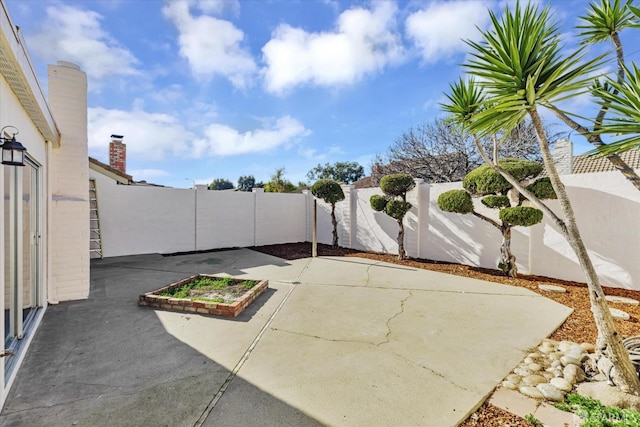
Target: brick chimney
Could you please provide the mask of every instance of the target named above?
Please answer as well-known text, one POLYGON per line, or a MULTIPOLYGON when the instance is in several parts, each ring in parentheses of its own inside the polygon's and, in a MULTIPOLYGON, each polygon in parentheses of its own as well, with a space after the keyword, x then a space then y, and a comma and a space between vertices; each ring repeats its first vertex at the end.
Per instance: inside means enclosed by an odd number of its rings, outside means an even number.
POLYGON ((111 141, 109 145, 109 165, 114 168, 122 172, 122 173, 126 173, 126 144, 122 143, 123 135, 111 135, 111 141))

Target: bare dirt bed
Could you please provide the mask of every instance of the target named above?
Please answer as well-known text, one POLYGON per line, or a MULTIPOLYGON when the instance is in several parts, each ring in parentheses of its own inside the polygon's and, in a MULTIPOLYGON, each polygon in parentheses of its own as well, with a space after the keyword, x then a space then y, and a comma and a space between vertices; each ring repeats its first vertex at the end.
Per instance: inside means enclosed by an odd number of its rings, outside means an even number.
MULTIPOLYGON (((318 245, 318 256, 354 256, 419 268, 526 288, 574 309, 574 311, 569 317, 550 337, 556 340, 568 340, 580 343, 585 342, 595 344, 597 331, 590 308, 590 303, 586 284, 544 277, 528 275, 521 275, 517 278, 511 278, 500 275, 500 271, 457 264, 420 259, 398 260, 395 255, 363 252, 344 248, 333 248, 327 245, 318 245), (556 293, 540 291, 537 286, 542 283, 560 285, 567 289, 567 293, 556 293)), ((531 426, 527 421, 488 404, 484 404, 481 408, 461 425, 462 427, 483 426, 507 426, 518 427, 531 426)), ((258 251, 289 260, 311 257, 311 243, 296 243, 294 244, 270 245, 252 248, 258 251)), ((629 321, 614 320, 617 330, 623 337, 627 337, 640 334, 640 307, 626 304, 609 303, 611 307, 618 308, 628 313, 631 317, 629 321)), ((605 293, 640 300, 640 291, 635 291, 616 288, 605 288, 605 293)))

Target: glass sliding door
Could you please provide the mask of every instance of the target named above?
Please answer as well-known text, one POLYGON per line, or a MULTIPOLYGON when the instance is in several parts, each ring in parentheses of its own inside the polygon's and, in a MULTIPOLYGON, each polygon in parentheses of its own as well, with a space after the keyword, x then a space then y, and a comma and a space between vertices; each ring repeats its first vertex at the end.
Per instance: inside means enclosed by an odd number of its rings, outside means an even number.
MULTIPOLYGON (((40 237, 39 170, 35 163, 27 161, 25 167, 4 167, 5 198, 4 202, 5 270, 5 348, 15 353, 19 352, 21 341, 29 332, 37 310, 42 304, 40 293, 40 258, 39 241, 40 237)), ((5 380, 10 374, 13 357, 5 357, 5 380)))

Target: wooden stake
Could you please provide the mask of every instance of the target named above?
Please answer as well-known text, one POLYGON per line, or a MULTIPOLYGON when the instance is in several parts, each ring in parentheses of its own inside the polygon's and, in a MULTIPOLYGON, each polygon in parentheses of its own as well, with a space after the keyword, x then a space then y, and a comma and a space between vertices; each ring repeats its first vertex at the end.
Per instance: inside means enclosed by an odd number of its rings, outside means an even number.
POLYGON ((317 201, 314 197, 313 214, 313 220, 312 241, 312 257, 317 257, 317 201))

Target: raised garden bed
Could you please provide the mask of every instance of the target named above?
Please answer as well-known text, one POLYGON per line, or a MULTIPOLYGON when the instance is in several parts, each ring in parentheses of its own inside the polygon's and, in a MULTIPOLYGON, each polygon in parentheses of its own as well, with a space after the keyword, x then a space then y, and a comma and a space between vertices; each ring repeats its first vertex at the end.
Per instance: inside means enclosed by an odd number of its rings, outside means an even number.
POLYGON ((154 291, 148 292, 139 296, 138 305, 168 310, 231 317, 236 317, 268 287, 268 280, 247 280, 220 276, 200 274, 186 278, 154 291))

